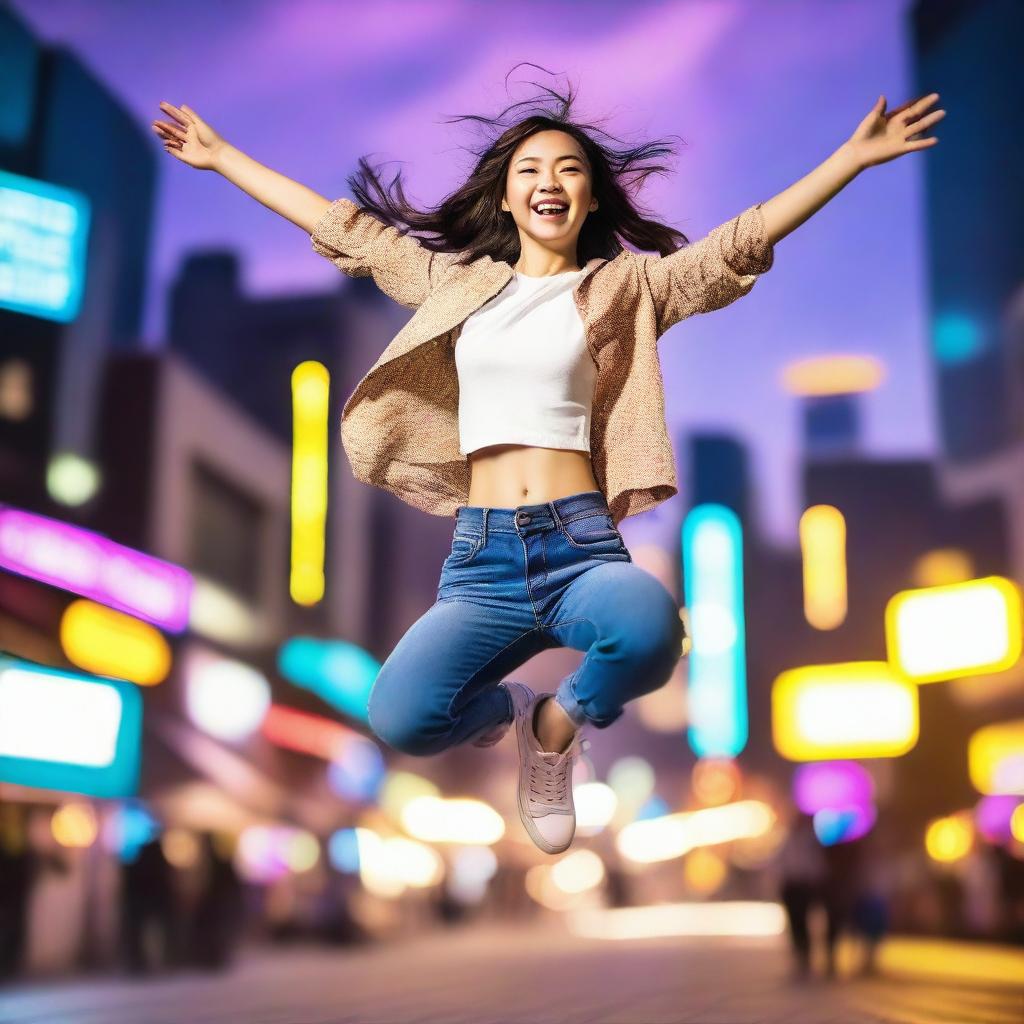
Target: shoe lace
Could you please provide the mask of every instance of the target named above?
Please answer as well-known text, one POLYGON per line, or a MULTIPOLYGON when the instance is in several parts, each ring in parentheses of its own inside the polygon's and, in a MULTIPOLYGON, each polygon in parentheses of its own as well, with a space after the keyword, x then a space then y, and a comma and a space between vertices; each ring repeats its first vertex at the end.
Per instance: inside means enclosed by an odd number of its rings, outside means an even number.
POLYGON ((571 782, 573 760, 590 747, 590 741, 581 737, 578 732, 568 747, 564 752, 538 752, 537 757, 530 762, 530 787, 533 795, 541 802, 553 805, 566 803, 571 782))

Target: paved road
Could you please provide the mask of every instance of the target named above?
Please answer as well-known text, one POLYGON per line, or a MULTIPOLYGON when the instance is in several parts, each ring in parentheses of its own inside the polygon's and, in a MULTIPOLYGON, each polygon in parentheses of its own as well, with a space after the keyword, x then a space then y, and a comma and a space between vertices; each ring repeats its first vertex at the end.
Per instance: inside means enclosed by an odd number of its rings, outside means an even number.
MULTIPOLYGON (((1018 1024, 1024 1021, 1024 969, 1016 985, 1018 952, 1008 952, 994 978, 970 980, 943 969, 939 978, 913 980, 884 975, 876 979, 802 985, 787 981, 788 962, 778 940, 650 939, 611 942, 573 937, 553 923, 510 926, 470 926, 354 951, 288 948, 279 953, 251 952, 228 974, 209 976, 185 973, 155 981, 95 980, 30 985, 0 991, 0 1023, 5 1024, 343 1024, 670 1024, 1018 1024)), ((969 962, 953 949, 949 963, 969 962)), ((909 961, 924 962, 913 948, 909 961)))

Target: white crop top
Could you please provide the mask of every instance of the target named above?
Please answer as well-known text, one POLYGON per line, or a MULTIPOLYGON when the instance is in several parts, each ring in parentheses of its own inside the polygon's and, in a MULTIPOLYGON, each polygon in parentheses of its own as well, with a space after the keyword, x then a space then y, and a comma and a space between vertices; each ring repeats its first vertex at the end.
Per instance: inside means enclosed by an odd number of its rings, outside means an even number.
POLYGON ((590 425, 596 366, 585 341, 584 329, 572 293, 591 268, 590 264, 578 270, 537 278, 516 273, 505 289, 465 320, 454 351, 459 384, 459 434, 461 455, 492 444, 515 444, 590 451, 590 425))

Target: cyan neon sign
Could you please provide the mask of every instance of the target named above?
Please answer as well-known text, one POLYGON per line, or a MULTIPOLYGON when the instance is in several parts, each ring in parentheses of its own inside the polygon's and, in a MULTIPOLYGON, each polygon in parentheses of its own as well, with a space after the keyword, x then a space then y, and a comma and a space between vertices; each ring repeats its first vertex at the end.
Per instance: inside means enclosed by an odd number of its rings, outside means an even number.
POLYGON ((137 790, 140 759, 142 717, 142 699, 137 687, 125 681, 70 672, 0 655, 0 780, 35 787, 81 793, 99 797, 121 797, 133 795, 137 790))
POLYGON ((67 188, 0 170, 0 307, 42 318, 62 322, 72 321, 79 314, 84 288, 91 205, 85 196, 67 188))
POLYGON ((278 654, 278 671, 292 684, 311 691, 338 711, 363 722, 367 721, 367 707, 370 691, 381 667, 375 658, 357 645, 343 641, 323 640, 311 637, 295 637, 283 643, 278 654))
POLYGON ((704 504, 691 509, 681 528, 686 605, 689 611, 692 646, 689 661, 687 699, 689 744, 698 757, 734 757, 742 751, 748 739, 742 537, 741 523, 731 508, 717 504, 704 504))

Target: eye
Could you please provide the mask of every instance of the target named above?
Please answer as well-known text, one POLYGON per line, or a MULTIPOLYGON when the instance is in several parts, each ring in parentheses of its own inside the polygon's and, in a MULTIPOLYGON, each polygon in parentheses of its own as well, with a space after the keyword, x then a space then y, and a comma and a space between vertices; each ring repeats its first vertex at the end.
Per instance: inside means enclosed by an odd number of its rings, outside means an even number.
MULTIPOLYGON (((519 173, 527 173, 536 172, 536 168, 525 168, 521 169, 519 173)), ((573 167, 569 167, 564 169, 562 170, 569 171, 579 172, 579 168, 573 167)))

